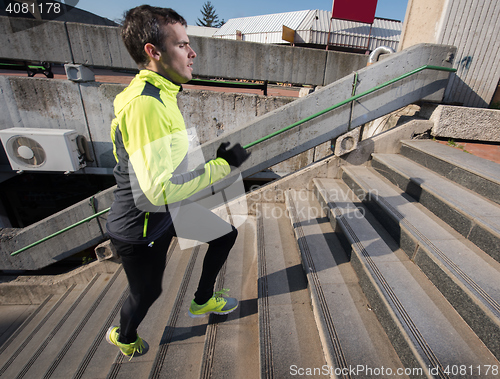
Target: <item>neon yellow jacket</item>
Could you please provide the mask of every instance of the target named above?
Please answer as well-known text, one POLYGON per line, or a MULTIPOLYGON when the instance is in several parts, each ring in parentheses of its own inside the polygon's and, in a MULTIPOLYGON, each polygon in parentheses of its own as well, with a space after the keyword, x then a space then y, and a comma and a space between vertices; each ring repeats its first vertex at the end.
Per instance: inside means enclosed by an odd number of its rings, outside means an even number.
POLYGON ((219 180, 230 173, 230 167, 224 159, 218 158, 209 161, 196 170, 187 171, 189 141, 183 118, 177 105, 177 95, 181 87, 153 71, 141 70, 126 89, 117 96, 114 102, 115 117, 111 124, 111 137, 113 144, 113 151, 117 164, 113 170, 117 185, 115 200, 108 215, 107 226, 108 233, 114 238, 133 243, 151 242, 162 234, 173 222, 167 205, 181 201, 219 180))

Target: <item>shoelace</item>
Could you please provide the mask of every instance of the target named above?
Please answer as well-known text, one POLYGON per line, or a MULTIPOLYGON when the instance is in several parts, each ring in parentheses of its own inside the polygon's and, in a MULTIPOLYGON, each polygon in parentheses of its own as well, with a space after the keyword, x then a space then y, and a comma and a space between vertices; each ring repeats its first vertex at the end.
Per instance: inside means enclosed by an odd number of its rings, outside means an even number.
POLYGON ((224 296, 227 296, 227 293, 231 290, 227 289, 222 289, 222 290, 215 292, 214 293, 213 297, 217 299, 215 300, 218 302, 223 299, 224 296))
POLYGON ((131 356, 130 357, 129 361, 131 361, 137 351, 140 355, 142 352, 144 347, 145 347, 142 339, 141 338, 137 338, 139 339, 134 343, 133 344, 133 352, 131 356))

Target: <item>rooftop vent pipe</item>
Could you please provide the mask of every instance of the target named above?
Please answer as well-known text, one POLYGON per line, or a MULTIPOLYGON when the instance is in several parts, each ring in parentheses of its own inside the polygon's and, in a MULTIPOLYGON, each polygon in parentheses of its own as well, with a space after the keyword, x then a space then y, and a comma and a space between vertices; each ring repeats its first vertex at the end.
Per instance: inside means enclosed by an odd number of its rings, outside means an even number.
POLYGON ((380 55, 387 54, 391 54, 396 52, 393 48, 385 46, 380 46, 373 50, 369 57, 367 66, 377 62, 379 59, 380 55))

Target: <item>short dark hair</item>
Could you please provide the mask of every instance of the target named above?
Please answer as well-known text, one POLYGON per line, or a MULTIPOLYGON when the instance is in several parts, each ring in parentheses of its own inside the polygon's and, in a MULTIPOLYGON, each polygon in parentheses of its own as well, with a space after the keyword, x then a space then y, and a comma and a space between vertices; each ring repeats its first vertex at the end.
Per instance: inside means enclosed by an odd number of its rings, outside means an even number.
POLYGON ((168 8, 154 7, 147 5, 142 5, 129 10, 125 13, 121 28, 121 35, 125 45, 130 55, 138 65, 145 65, 150 61, 144 50, 145 43, 150 43, 154 45, 162 51, 164 50, 163 42, 166 36, 164 30, 163 25, 179 23, 186 27, 187 25, 185 19, 172 9, 168 8))

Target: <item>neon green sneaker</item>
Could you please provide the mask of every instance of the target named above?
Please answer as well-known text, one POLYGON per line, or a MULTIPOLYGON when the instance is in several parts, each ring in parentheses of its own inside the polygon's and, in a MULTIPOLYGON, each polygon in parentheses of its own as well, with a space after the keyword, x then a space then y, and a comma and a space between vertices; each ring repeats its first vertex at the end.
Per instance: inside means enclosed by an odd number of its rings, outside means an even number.
POLYGON ((149 347, 147 343, 138 336, 135 342, 128 344, 123 344, 118 341, 119 333, 119 326, 111 326, 108 330, 106 335, 106 339, 108 343, 118 346, 123 354, 130 357, 130 361, 134 356, 144 355, 148 351, 149 347))
POLYGON ((234 311, 238 306, 238 300, 234 298, 228 297, 222 297, 230 290, 224 289, 215 293, 205 304, 199 305, 192 299, 191 305, 189 309, 189 317, 196 318, 203 317, 212 313, 220 315, 228 314, 234 311))

